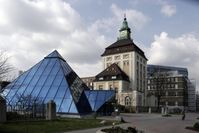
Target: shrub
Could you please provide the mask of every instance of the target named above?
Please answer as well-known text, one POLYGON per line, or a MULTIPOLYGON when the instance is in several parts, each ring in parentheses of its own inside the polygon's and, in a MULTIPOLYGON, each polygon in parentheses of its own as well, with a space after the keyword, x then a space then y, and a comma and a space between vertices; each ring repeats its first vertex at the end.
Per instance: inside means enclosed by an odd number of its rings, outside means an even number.
POLYGON ((129 127, 128 128, 128 132, 133 133, 137 133, 137 130, 135 128, 129 127))
POLYGON ((182 113, 182 109, 176 107, 176 108, 171 109, 170 108, 169 113, 174 114, 181 114, 182 113))
POLYGON ((23 117, 16 112, 7 112, 6 114, 7 120, 15 120, 20 118, 23 117))
POLYGON ((120 127, 116 127, 114 128, 102 129, 103 132, 110 133, 138 133, 136 129, 131 127, 129 127, 126 129, 124 129, 120 127))
POLYGON ((199 122, 196 122, 193 127, 197 129, 199 129, 199 122))

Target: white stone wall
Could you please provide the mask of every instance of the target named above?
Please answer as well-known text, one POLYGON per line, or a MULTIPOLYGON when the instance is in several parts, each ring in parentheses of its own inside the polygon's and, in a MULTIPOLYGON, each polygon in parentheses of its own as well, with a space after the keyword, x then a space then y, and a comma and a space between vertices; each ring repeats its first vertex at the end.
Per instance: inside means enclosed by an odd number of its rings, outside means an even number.
POLYGON ((105 69, 109 66, 114 63, 118 64, 123 71, 129 73, 126 73, 129 77, 130 82, 129 87, 127 90, 132 90, 135 98, 136 99, 136 103, 135 104, 139 106, 143 106, 144 105, 146 100, 145 96, 147 87, 146 83, 147 69, 147 60, 141 56, 141 55, 136 52, 132 51, 132 52, 121 53, 112 55, 104 56, 102 57, 103 65, 103 69, 105 69), (124 62, 127 61, 128 61, 129 67, 127 71, 126 69, 128 68, 124 66, 124 62))

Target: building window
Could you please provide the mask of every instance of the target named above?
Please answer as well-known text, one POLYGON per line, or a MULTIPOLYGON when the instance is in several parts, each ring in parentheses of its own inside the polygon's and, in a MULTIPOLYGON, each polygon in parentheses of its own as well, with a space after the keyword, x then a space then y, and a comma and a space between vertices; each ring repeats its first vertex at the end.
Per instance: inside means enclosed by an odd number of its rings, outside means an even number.
POLYGON ((127 55, 126 53, 124 56, 123 54, 123 59, 128 59, 129 57, 128 53, 127 55))
POLYGON ((120 56, 115 56, 115 60, 119 60, 120 58, 120 56))
POLYGON ((103 90, 103 85, 99 85, 99 90, 103 90))
POLYGON ((116 79, 117 77, 116 76, 112 76, 111 79, 116 79))
POLYGON ((178 101, 175 101, 175 106, 178 106, 178 101))
POLYGON ((106 61, 111 61, 112 59, 112 57, 108 57, 107 56, 106 61))
POLYGON ((183 88, 183 83, 178 83, 178 88, 183 88))
POLYGON ((175 89, 178 89, 178 84, 175 84, 175 89))
POLYGON ((101 77, 100 76, 99 80, 103 80, 105 78, 101 77))
POLYGON ((178 96, 178 92, 177 93, 176 91, 175 96, 178 96))
POLYGON ((118 89, 119 88, 115 87, 115 92, 118 93, 118 89))
POLYGON ((175 85, 173 84, 171 84, 171 88, 174 89, 175 87, 175 85))
POLYGON ((111 64, 112 63, 107 63, 107 67, 109 67, 111 64))
POLYGON ((180 91, 179 93, 178 91, 178 96, 183 96, 184 95, 182 91, 180 91))
POLYGON ((123 64, 124 66, 128 66, 129 65, 129 61, 124 61, 123 64))
POLYGON ((109 89, 112 90, 113 90, 112 85, 109 85, 109 89))
POLYGON ((166 90, 166 96, 168 96, 168 92, 166 90))
POLYGON ((127 67, 129 65, 129 61, 126 61, 127 67))
POLYGON ((131 106, 131 100, 129 96, 125 97, 125 106, 131 106))
POLYGON ((150 90, 150 86, 148 86, 148 90, 150 90))

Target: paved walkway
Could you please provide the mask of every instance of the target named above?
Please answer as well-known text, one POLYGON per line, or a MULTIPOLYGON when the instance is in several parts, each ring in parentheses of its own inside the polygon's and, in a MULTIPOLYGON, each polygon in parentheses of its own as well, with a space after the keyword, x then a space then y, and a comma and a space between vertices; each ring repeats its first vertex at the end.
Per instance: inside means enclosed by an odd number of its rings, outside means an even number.
MULTIPOLYGON (((146 132, 144 133, 197 133, 197 132, 185 129, 186 126, 193 126, 194 123, 198 121, 196 118, 199 117, 199 114, 193 113, 189 113, 185 115, 187 116, 186 117, 184 121, 181 120, 182 115, 172 115, 172 117, 163 117, 159 114, 121 114, 125 121, 129 122, 130 123, 121 124, 120 126, 125 128, 129 126, 135 127, 144 131, 146 132)), ((95 133, 96 131, 106 127, 102 127, 98 128, 90 129, 85 130, 69 132, 67 133, 95 133)), ((111 117, 102 117, 99 119, 114 119, 111 117)))
POLYGON ((195 119, 199 116, 199 114, 191 113, 187 114, 186 113, 186 117, 184 121, 181 120, 182 115, 172 115, 172 117, 162 117, 161 115, 157 114, 123 114, 123 118, 127 121, 131 123, 132 125, 137 127, 137 128, 142 130, 146 132, 144 133, 195 133, 197 132, 185 129, 186 126, 193 126, 193 124, 199 120, 195 119))

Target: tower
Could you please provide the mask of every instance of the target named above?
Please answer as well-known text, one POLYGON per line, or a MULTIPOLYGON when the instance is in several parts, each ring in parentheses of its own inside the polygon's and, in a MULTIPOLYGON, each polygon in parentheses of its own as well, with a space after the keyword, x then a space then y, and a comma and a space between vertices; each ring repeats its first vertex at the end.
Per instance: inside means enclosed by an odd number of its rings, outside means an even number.
POLYGON ((119 35, 118 40, 127 39, 131 39, 131 30, 128 26, 128 22, 127 21, 126 16, 124 16, 124 19, 121 27, 119 31, 119 35))
POLYGON ((99 88, 106 89, 117 89, 118 94, 117 95, 117 99, 119 104, 127 106, 134 106, 132 107, 140 106, 144 106, 145 93, 146 87, 146 71, 147 59, 145 56, 144 52, 135 44, 131 38, 131 29, 129 28, 126 16, 124 16, 124 17, 121 28, 119 30, 119 35, 116 42, 115 42, 107 47, 104 52, 101 56, 102 57, 103 71, 97 75, 94 84, 94 89, 101 89, 99 88), (114 71, 115 65, 112 64, 116 64, 119 68, 120 72, 116 71, 114 71), (128 80, 126 80, 125 76, 121 77, 121 73, 125 73, 128 77, 128 80))

